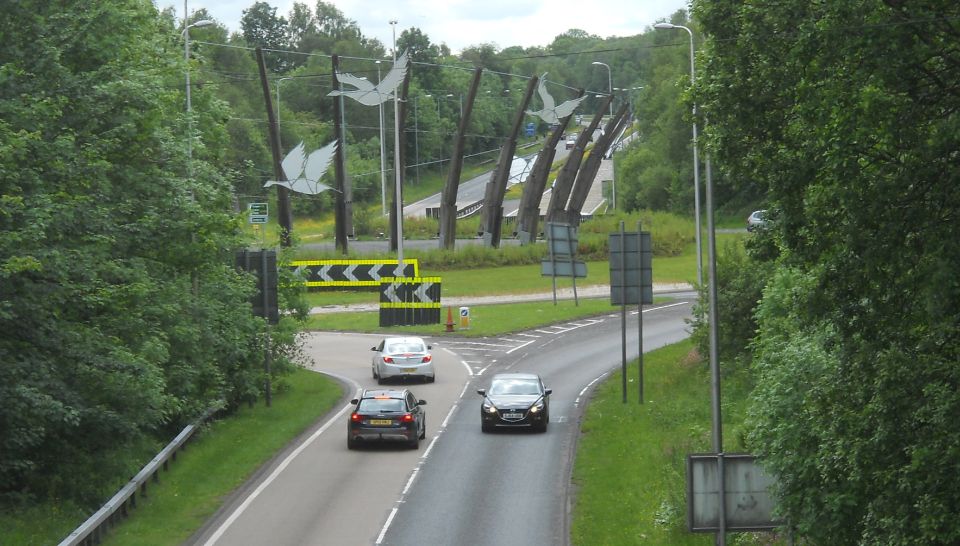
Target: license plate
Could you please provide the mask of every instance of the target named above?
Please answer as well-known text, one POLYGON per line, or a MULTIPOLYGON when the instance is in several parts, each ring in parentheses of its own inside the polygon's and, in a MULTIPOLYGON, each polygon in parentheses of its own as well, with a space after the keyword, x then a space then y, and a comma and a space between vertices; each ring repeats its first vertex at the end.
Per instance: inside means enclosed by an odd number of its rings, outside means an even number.
POLYGON ((370 419, 369 423, 372 425, 384 425, 388 426, 393 424, 393 421, 390 419, 370 419))
POLYGON ((524 416, 523 415, 522 413, 517 413, 513 412, 515 413, 504 413, 503 416, 504 419, 520 419, 524 416))
POLYGON ((402 372, 407 373, 416 373, 417 369, 415 368, 404 368, 403 367, 402 372))

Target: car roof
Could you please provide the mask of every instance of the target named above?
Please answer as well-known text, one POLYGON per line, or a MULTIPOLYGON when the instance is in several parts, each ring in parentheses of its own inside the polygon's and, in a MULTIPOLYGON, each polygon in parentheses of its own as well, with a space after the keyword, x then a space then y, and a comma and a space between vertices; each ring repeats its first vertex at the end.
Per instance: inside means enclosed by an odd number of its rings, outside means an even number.
POLYGON ((370 398, 382 397, 395 398, 404 398, 409 389, 367 389, 362 392, 361 399, 370 398))
POLYGON ((539 375, 532 373, 514 372, 512 373, 502 373, 496 374, 492 377, 491 381, 499 379, 540 379, 539 375))
POLYGON ((404 336, 402 337, 390 337, 384 338, 384 343, 394 343, 412 341, 417 341, 425 344, 424 340, 420 337, 412 336, 404 336))

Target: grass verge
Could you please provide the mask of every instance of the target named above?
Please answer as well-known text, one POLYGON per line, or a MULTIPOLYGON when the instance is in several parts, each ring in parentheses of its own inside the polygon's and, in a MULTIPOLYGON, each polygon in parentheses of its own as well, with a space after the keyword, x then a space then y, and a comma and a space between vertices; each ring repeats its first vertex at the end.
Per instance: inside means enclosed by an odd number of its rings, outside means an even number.
MULTIPOLYGON (((714 543, 712 534, 695 534, 686 531, 685 462, 686 454, 711 451, 710 379, 707 364, 696 355, 692 342, 687 340, 647 354, 644 360, 645 404, 637 404, 637 361, 628 366, 628 404, 622 404, 621 373, 617 371, 597 387, 586 409, 573 472, 575 499, 571 528, 571 544, 592 545, 706 546, 714 543)), ((750 386, 749 374, 724 375, 722 390, 725 448, 729 452, 744 451, 742 429, 750 386)), ((770 533, 730 535, 728 539, 738 544, 779 544, 770 533)))

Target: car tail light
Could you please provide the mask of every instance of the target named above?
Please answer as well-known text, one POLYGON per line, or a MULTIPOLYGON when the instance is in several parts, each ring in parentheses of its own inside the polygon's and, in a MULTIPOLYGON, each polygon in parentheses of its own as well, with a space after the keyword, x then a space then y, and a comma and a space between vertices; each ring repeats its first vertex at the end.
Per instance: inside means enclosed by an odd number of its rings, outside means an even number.
POLYGON ((362 421, 362 417, 359 413, 353 412, 350 418, 352 423, 361 423, 362 421))
POLYGON ((421 362, 423 363, 427 363, 431 362, 432 358, 432 356, 430 355, 426 355, 422 358, 421 362))
POLYGON ((400 421, 404 423, 409 423, 414 421, 412 414, 408 413, 407 413, 402 416, 401 415, 400 421))
POLYGON ((382 360, 386 363, 393 363, 393 358, 389 356, 384 356, 382 360))

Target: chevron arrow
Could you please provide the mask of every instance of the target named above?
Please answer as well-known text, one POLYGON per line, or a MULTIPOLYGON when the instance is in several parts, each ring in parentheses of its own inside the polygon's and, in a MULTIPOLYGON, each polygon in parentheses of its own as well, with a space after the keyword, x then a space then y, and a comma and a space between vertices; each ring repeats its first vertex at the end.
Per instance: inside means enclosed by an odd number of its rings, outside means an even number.
POLYGON ((323 265, 318 272, 318 275, 323 281, 332 282, 335 280, 328 274, 333 265, 323 265))
POLYGON ((422 303, 433 303, 432 299, 426 294, 430 287, 432 287, 434 283, 426 282, 421 284, 414 292, 415 299, 420 301, 422 303))
POLYGON ((390 283, 384 291, 384 294, 391 303, 401 303, 400 298, 396 294, 397 283, 390 283))
POLYGON ((348 281, 358 281, 358 279, 354 276, 353 271, 357 268, 357 264, 350 264, 346 269, 344 273, 348 281))
POLYGON ((380 281, 381 277, 379 273, 382 265, 372 265, 369 270, 369 274, 372 280, 376 281, 380 281))

